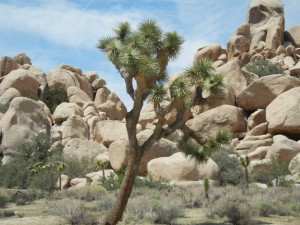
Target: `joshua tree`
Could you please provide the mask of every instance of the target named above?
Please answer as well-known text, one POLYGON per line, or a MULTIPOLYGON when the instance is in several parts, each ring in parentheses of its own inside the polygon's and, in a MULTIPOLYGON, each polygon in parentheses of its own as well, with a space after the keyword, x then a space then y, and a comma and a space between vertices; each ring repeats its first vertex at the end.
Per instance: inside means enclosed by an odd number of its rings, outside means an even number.
POLYGON ((109 161, 107 160, 98 160, 96 161, 97 167, 98 169, 99 167, 102 171, 102 174, 104 180, 105 178, 105 170, 104 172, 105 167, 109 164, 109 161))
POLYGON ((103 222, 104 225, 114 225, 121 219, 133 186, 143 154, 158 140, 169 135, 178 129, 182 130, 184 135, 181 142, 183 151, 188 155, 198 161, 204 161, 219 145, 228 141, 228 132, 221 132, 214 138, 203 140, 194 132, 185 125, 186 121, 191 118, 191 107, 206 101, 207 98, 220 94, 222 91, 223 79, 222 75, 214 74, 210 61, 206 60, 201 61, 187 69, 185 73, 166 85, 165 82, 167 79, 166 67, 170 59, 175 59, 179 53, 184 39, 176 32, 168 32, 164 33, 155 20, 147 20, 139 24, 135 31, 132 30, 128 22, 120 23, 118 27, 114 29, 115 35, 111 37, 104 38, 99 41, 98 48, 104 52, 109 60, 113 63, 125 82, 127 92, 133 102, 133 108, 127 112, 125 117, 128 136, 128 161, 124 179, 117 196, 114 205, 103 222), (153 104, 157 119, 153 133, 144 144, 139 145, 136 134, 136 127, 144 102, 148 99, 153 104), (176 120, 170 124, 167 124, 165 116, 172 111, 176 111, 176 120), (195 143, 202 143, 201 147, 195 143))
POLYGON ((247 155, 246 157, 240 157, 240 161, 243 167, 244 167, 245 177, 246 185, 246 189, 249 189, 249 176, 248 167, 250 164, 250 159, 247 155))
POLYGON ((208 192, 210 187, 209 180, 207 176, 205 176, 203 180, 204 184, 205 198, 208 199, 209 197, 209 196, 208 192))

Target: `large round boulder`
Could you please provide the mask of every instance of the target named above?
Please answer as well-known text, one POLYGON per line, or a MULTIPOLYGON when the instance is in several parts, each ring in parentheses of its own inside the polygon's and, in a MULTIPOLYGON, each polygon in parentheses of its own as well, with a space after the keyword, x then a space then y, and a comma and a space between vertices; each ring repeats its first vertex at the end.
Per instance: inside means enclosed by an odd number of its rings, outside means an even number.
POLYGON ((239 106, 246 111, 254 111, 258 109, 265 109, 276 97, 282 93, 295 87, 300 86, 300 80, 294 77, 286 75, 268 75, 270 76, 265 76, 254 81, 243 91, 237 96, 237 102, 239 106))
POLYGON ((78 68, 63 66, 59 68, 54 68, 50 70, 47 76, 47 82, 49 86, 60 85, 65 88, 66 91, 69 87, 74 86, 79 88, 85 92, 90 98, 91 99, 93 99, 93 90, 91 85, 89 82, 87 77, 80 74, 81 69, 80 71, 78 68))
POLYGON ((65 144, 70 140, 74 138, 87 139, 89 138, 89 128, 86 122, 80 117, 74 115, 74 116, 69 117, 67 120, 63 122, 60 128, 59 128, 62 133, 63 144, 65 144))
POLYGON ((72 86, 67 89, 67 93, 68 99, 70 103, 75 103, 80 106, 82 107, 84 104, 92 101, 91 99, 84 91, 77 87, 73 86, 72 86))
POLYGON ((8 74, 12 71, 18 69, 18 64, 16 60, 10 57, 6 56, 0 58, 0 78, 8 74))
POLYGON ((72 116, 84 117, 83 116, 83 111, 81 107, 74 103, 70 103, 64 102, 57 106, 53 114, 53 118, 56 124, 60 124, 62 123, 72 116))
POLYGON ((281 133, 286 134, 296 135, 300 135, 300 119, 299 115, 300 107, 300 87, 296 87, 285 92, 281 94, 270 103, 266 109, 266 119, 268 123, 268 129, 270 133, 277 134, 281 133))
POLYGON ((154 179, 158 180, 162 178, 172 181, 179 181, 183 180, 190 181, 196 181, 202 179, 206 177, 213 180, 217 179, 219 175, 219 168, 217 164, 211 159, 204 163, 199 164, 192 160, 186 157, 183 153, 179 152, 172 155, 173 156, 157 158, 152 160, 148 163, 148 172, 152 175, 154 179))
POLYGON ((0 122, 1 142, 1 148, 4 155, 9 155, 18 152, 18 147, 33 136, 41 133, 45 133, 50 135, 51 122, 48 118, 43 105, 36 101, 23 97, 15 97, 11 102, 10 106, 8 110, 3 117, 0 122))
POLYGON ((91 140, 85 140, 77 138, 75 138, 68 141, 63 150, 64 156, 67 157, 74 158, 78 160, 85 159, 83 158, 90 159, 95 159, 99 154, 103 154, 109 150, 103 145, 98 143, 91 140))
POLYGON ((273 138, 274 143, 271 145, 267 153, 266 158, 267 159, 274 159, 278 162, 283 164, 288 165, 293 158, 299 153, 300 153, 300 143, 290 139, 283 135, 275 135, 273 138))
POLYGON ((25 54, 27 53, 21 52, 23 53, 19 53, 14 57, 14 61, 15 59, 16 61, 19 65, 29 64, 30 66, 32 63, 31 64, 31 59, 25 54))
POLYGON ((1 112, 5 113, 9 107, 10 103, 13 99, 13 98, 17 97, 21 97, 21 95, 18 90, 17 90, 14 88, 10 88, 6 90, 5 91, 1 96, 0 94, 0 112, 1 112))
POLYGON ((212 44, 208 45, 198 49, 194 57, 194 61, 195 65, 197 63, 199 59, 209 59, 213 62, 214 62, 218 59, 221 54, 222 49, 220 45, 221 44, 212 44))
POLYGON ((293 45, 299 48, 300 48, 300 25, 296 25, 296 26, 291 27, 286 30, 284 36, 285 41, 291 42, 293 45))
POLYGON ((227 105, 223 105, 207 111, 186 122, 186 125, 191 129, 196 132, 198 136, 204 139, 214 136, 219 130, 223 129, 227 129, 234 133, 237 133, 246 131, 246 124, 242 109, 234 106, 227 105))
POLYGON ((240 64, 239 59, 232 59, 225 64, 217 68, 216 67, 216 71, 224 76, 224 82, 227 87, 232 87, 235 92, 235 95, 237 95, 241 93, 247 86, 247 81, 246 79, 241 72, 241 68, 240 64))
POLYGON ((96 105, 99 112, 105 112, 108 118, 112 120, 123 120, 126 114, 127 110, 124 104, 123 103, 115 93, 112 93, 108 95, 107 100, 103 103, 99 105, 96 105))
POLYGON ((96 125, 94 129, 94 132, 92 136, 93 140, 103 144, 107 147, 109 147, 109 145, 115 141, 120 140, 126 140, 128 139, 126 127, 125 123, 120 121, 106 120, 102 121, 99 121, 96 125))
MULTIPOLYGON (((147 175, 147 165, 150 160, 161 157, 166 157, 171 155, 176 152, 177 147, 175 143, 166 139, 162 138, 157 142, 149 149, 145 152, 141 160, 141 161, 138 173, 141 177, 147 175)), ((127 165, 128 159, 127 147, 128 143, 126 140, 120 140, 112 143, 109 147, 109 157, 112 168, 116 171, 127 165)), ((147 130, 147 129, 137 134, 137 139, 140 146, 146 142, 153 132, 152 130, 147 130)))
POLYGON ((40 84, 38 80, 35 75, 31 72, 27 70, 21 69, 16 69, 18 70, 14 70, 7 75, 3 80, 0 85, 0 95, 4 93, 7 89, 12 88, 14 88, 19 91, 20 94, 25 97, 37 97, 38 95, 38 91, 40 84))

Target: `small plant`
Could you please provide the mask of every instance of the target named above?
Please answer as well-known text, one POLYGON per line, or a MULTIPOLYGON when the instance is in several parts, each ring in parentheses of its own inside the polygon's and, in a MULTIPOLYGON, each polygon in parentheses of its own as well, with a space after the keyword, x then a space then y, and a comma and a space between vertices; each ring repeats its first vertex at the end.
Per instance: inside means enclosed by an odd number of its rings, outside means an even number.
POLYGON ((246 157, 240 157, 240 161, 242 165, 244 168, 245 178, 246 184, 245 186, 248 191, 249 187, 249 174, 248 167, 250 164, 250 159, 247 155, 246 157))
POLYGON ((258 178, 257 180, 265 183, 269 186, 274 186, 289 187, 293 187, 294 183, 293 181, 290 181, 286 179, 286 175, 290 174, 289 173, 288 166, 285 164, 278 162, 276 159, 272 158, 271 159, 271 168, 268 170, 262 170, 258 172, 258 178))
POLYGON ((229 220, 229 221, 235 225, 243 225, 250 224, 252 220, 252 211, 250 207, 247 203, 243 202, 241 202, 238 204, 235 202, 230 202, 227 206, 225 210, 225 215, 229 220))
POLYGON ((275 207, 274 203, 264 201, 257 203, 257 208, 259 216, 268 217, 268 216, 277 214, 276 205, 275 207))
POLYGON ((102 171, 102 175, 105 180, 105 171, 104 171, 108 164, 109 164, 109 160, 98 160, 96 161, 97 167, 98 169, 99 167, 102 171))
POLYGON ((224 186, 228 184, 233 185, 237 185, 241 184, 245 182, 243 171, 241 164, 237 158, 234 158, 229 156, 230 151, 229 153, 226 149, 221 149, 221 150, 214 153, 211 158, 215 161, 218 166, 220 170, 220 179, 219 181, 221 186, 224 186))
POLYGON ((9 196, 3 193, 0 193, 0 208, 5 208, 6 206, 6 205, 10 200, 9 196))
POLYGON ((15 215, 15 212, 12 210, 2 210, 4 211, 0 211, 0 217, 11 217, 15 215))
POLYGON ((97 224, 96 220, 92 215, 88 213, 84 206, 83 202, 79 200, 69 199, 65 199, 53 202, 48 202, 46 206, 46 210, 51 213, 55 215, 59 216, 66 220, 69 224, 74 225, 88 225, 97 224))
POLYGON ((207 176, 205 176, 203 180, 204 184, 205 198, 208 199, 209 199, 209 195, 208 192, 210 187, 209 180, 207 176))
POLYGON ((26 203, 23 199, 19 199, 16 201, 16 205, 21 206, 27 205, 26 204, 26 203))
POLYGON ((59 84, 55 84, 55 85, 46 87, 42 96, 41 99, 48 107, 52 113, 54 112, 57 106, 63 102, 68 102, 68 99, 67 94, 63 85, 59 84))
POLYGON ((277 64, 274 64, 272 63, 268 60, 258 60, 248 64, 245 66, 246 70, 259 76, 260 77, 268 75, 277 74, 282 74, 284 70, 277 64))

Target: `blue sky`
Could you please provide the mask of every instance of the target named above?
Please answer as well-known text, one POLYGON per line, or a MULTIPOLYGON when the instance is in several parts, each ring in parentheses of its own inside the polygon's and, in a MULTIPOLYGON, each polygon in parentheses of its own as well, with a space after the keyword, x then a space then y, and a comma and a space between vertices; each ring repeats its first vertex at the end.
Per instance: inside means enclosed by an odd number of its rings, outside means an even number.
MULTIPOLYGON (((127 106, 131 105, 129 99, 124 91, 124 85, 116 70, 106 59, 103 53, 95 47, 99 39, 112 34, 112 29, 119 22, 128 21, 134 26, 143 19, 155 18, 166 31, 178 31, 185 39, 181 55, 174 61, 170 63, 168 68, 169 72, 180 71, 192 63, 194 54, 198 48, 208 43, 219 43, 225 48, 227 41, 239 25, 245 23, 247 11, 250 0, 142 0, 138 1, 130 0, 12 0, 0 0, 0 56, 13 56, 20 52, 24 52, 31 58, 33 65, 42 69, 47 73, 52 68, 57 67, 63 63, 79 67, 85 72, 93 70, 97 71, 99 75, 107 81, 108 88, 117 93, 127 106)), ((285 7, 286 28, 300 23, 300 5, 299 0, 283 0, 285 7)))

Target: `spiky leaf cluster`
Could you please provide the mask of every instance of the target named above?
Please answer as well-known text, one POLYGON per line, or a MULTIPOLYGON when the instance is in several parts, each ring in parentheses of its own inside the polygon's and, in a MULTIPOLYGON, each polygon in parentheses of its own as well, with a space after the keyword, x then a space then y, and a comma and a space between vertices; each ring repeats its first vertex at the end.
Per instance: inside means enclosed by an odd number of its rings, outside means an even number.
POLYGON ((203 92, 199 94, 201 94, 202 98, 215 97, 219 97, 222 95, 223 85, 224 87, 223 80, 223 76, 214 72, 214 68, 213 68, 211 60, 207 59, 199 59, 196 63, 185 70, 185 73, 187 77, 191 79, 192 83, 197 87, 200 87, 196 90, 200 90, 203 92))
POLYGON ((180 145, 182 151, 186 156, 191 158, 192 159, 196 162, 200 163, 205 161, 215 152, 223 145, 228 144, 230 139, 232 135, 230 131, 229 131, 225 129, 224 130, 220 130, 214 137, 209 138, 205 140, 200 144, 190 138, 189 140, 185 142, 180 145))
MULTIPOLYGON (((179 53, 183 41, 182 37, 175 32, 164 33, 163 31, 156 21, 149 19, 139 24, 136 30, 132 30, 128 22, 120 23, 118 27, 114 29, 115 36, 103 38, 99 41, 98 48, 105 52, 109 60, 114 64, 121 74, 123 78, 137 79, 137 82, 144 82, 145 89, 144 92, 150 94, 150 90, 160 81, 164 80, 166 67, 170 59, 175 58, 179 53)), ((153 94, 151 98, 157 102, 161 98, 157 98, 153 94)))

